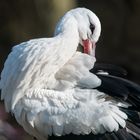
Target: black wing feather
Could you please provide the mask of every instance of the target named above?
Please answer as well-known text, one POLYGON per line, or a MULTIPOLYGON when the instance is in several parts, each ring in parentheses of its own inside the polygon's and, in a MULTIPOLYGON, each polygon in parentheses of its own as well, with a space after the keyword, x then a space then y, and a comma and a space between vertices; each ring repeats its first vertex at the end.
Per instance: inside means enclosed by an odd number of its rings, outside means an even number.
POLYGON ((128 116, 128 120, 133 123, 135 123, 135 125, 140 126, 140 115, 138 111, 134 110, 121 108, 121 110, 127 114, 128 116))
POLYGON ((116 132, 108 133, 108 132, 104 134, 92 135, 94 134, 86 135, 75 135, 71 134, 59 137, 57 136, 53 136, 49 137, 49 140, 136 140, 136 138, 131 135, 132 134, 127 133, 126 129, 118 129, 120 130, 116 132))
POLYGON ((127 71, 124 69, 118 66, 111 64, 96 63, 95 62, 94 68, 90 70, 92 73, 97 73, 101 71, 103 71, 107 72, 111 75, 125 77, 127 75, 127 71))
POLYGON ((97 74, 97 75, 101 80, 102 81, 101 86, 97 87, 98 90, 104 92, 108 94, 116 97, 120 97, 124 99, 126 99, 129 93, 129 90, 123 85, 118 81, 105 75, 97 74))
POLYGON ((100 75, 104 77, 107 77, 108 80, 116 80, 114 81, 121 83, 119 84, 123 85, 129 89, 129 91, 133 93, 138 95, 139 97, 140 95, 140 85, 137 84, 133 82, 123 78, 115 76, 109 75, 96 74, 100 77, 100 75))

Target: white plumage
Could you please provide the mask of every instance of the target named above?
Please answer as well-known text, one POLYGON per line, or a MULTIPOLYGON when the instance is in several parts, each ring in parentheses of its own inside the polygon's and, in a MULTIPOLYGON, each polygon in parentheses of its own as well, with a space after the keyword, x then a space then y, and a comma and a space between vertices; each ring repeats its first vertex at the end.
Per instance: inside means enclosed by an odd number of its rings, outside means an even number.
MULTIPOLYGON (((65 14, 58 24, 55 33, 55 37, 49 38, 34 39, 20 44, 13 48, 6 61, 1 76, 0 86, 1 90, 1 97, 4 101, 7 112, 12 112, 20 125, 30 134, 42 140, 45 140, 48 136, 53 134, 59 136, 60 136, 72 133, 77 135, 82 134, 87 134, 91 133, 96 134, 115 131, 119 130, 119 126, 125 127, 126 123, 127 115, 121 111, 119 109, 120 104, 112 100, 108 101, 105 100, 106 95, 98 90, 91 89, 100 86, 101 80, 95 75, 88 71, 93 67, 96 60, 94 56, 76 51, 79 43, 83 45, 82 41, 88 39, 96 43, 99 37, 101 29, 100 22, 96 15, 87 9, 83 8, 78 8, 73 10, 72 10, 65 14), (92 23, 95 27, 93 35, 89 27, 92 23)), ((121 106, 129 107, 127 105, 122 103, 121 106)), ((91 48, 94 53, 96 48, 91 48)))

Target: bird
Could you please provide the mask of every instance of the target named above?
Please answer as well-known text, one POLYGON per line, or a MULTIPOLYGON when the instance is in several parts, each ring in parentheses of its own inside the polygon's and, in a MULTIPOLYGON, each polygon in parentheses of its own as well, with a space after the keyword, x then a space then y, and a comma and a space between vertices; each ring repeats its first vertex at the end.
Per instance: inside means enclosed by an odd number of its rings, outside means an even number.
POLYGON ((13 47, 5 62, 4 67, 1 73, 0 85, 1 93, 1 100, 4 100, 5 109, 14 116, 16 120, 24 129, 28 133, 39 140, 67 140, 71 139, 86 140, 140 140, 140 86, 137 84, 125 78, 127 73, 123 68, 110 64, 103 64, 97 63, 95 54, 96 44, 99 39, 101 32, 101 24, 99 18, 90 10, 86 8, 76 8, 69 11, 58 21, 53 38, 43 38, 33 39, 19 44, 13 47), (78 51, 80 44, 84 50, 82 52, 78 51))

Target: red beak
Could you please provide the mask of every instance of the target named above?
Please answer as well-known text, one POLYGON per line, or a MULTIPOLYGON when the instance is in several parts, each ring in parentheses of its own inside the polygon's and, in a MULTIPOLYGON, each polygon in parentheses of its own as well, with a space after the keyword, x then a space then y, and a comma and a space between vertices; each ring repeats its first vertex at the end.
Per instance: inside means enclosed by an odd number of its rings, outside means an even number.
POLYGON ((96 46, 95 42, 91 41, 88 39, 81 41, 83 42, 84 52, 85 53, 91 55, 95 57, 95 50, 96 46))

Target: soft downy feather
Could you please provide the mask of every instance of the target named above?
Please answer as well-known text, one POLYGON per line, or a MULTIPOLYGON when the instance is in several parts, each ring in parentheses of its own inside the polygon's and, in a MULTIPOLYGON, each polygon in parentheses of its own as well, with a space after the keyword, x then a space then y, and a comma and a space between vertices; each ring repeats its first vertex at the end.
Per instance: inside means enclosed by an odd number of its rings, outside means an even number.
POLYGON ((120 127, 118 126, 125 127, 126 123, 125 124, 125 119, 127 119, 127 115, 121 111, 119 109, 115 104, 111 102, 105 101, 104 97, 105 97, 104 93, 98 92, 97 90, 77 89, 79 88, 71 90, 66 90, 65 92, 48 90, 42 89, 28 91, 28 94, 25 95, 25 97, 19 100, 13 111, 18 122, 23 126, 26 131, 33 132, 28 130, 31 128, 35 128, 36 132, 40 134, 40 136, 44 136, 44 140, 47 135, 53 135, 59 136, 68 134, 72 133, 77 135, 82 134, 91 134, 89 133, 97 134, 101 134, 107 132, 117 131, 120 127), (26 123, 31 126, 27 127, 26 123))

